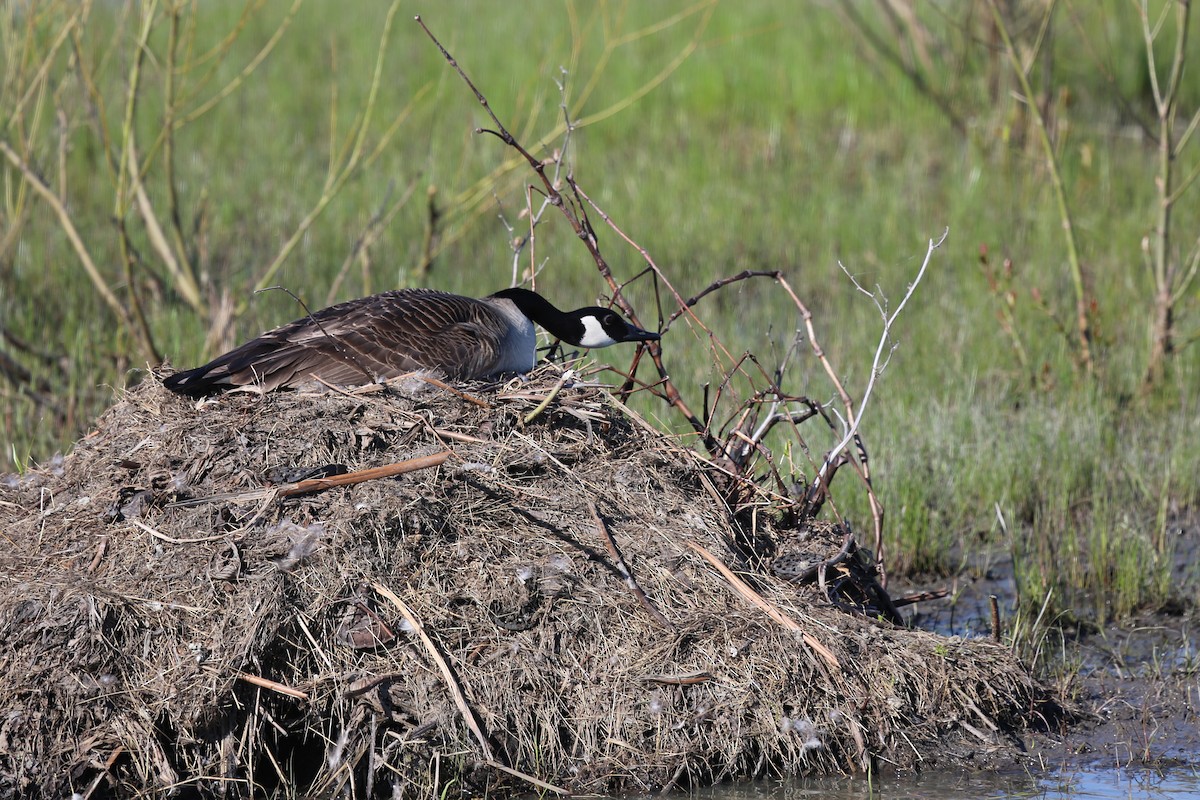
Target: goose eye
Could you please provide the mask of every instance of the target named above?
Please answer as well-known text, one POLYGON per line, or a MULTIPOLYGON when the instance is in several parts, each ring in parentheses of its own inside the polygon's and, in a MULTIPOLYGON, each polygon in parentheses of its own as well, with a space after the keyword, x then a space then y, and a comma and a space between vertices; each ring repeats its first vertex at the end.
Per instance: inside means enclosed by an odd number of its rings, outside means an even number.
POLYGON ((615 314, 610 313, 606 315, 604 322, 605 325, 613 325, 617 324, 618 320, 615 314))

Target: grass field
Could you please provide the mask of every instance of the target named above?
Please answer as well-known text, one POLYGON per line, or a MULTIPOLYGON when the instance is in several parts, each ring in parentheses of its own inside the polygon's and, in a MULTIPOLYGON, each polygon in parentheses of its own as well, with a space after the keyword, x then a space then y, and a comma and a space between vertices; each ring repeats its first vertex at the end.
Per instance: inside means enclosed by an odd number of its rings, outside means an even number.
MULTIPOLYGON (((414 283, 481 295, 512 281, 512 251, 496 205, 517 228, 530 173, 496 138, 472 132, 491 123, 411 17, 420 12, 523 143, 561 145, 560 80, 574 120, 570 162, 581 185, 687 295, 742 269, 781 269, 813 312, 821 341, 852 394, 862 393, 880 329, 879 314, 837 265, 897 302, 916 273, 929 238, 951 231, 893 334, 896 347, 863 425, 887 522, 891 568, 912 574, 957 572, 984 546, 1013 554, 1023 606, 1037 609, 1052 589, 1052 609, 1080 619, 1107 619, 1198 597, 1198 575, 1176 566, 1177 530, 1192 520, 1200 462, 1200 349, 1182 346, 1154 387, 1144 387, 1154 293, 1141 242, 1155 227, 1156 146, 1136 120, 1151 117, 1144 49, 1129 3, 1065 4, 1056 17, 1049 53, 1034 72, 1052 110, 1054 145, 1086 270, 1094 331, 1095 374, 1081 370, 1071 330, 1074 304, 1062 228, 1044 155, 996 42, 974 35, 987 27, 950 3, 925 7, 928 28, 953 45, 936 55, 929 75, 964 122, 965 132, 857 36, 833 3, 538 3, 518 11, 469 3, 401 3, 391 23, 374 100, 372 79, 388 6, 267 3, 244 20, 235 2, 183 7, 173 86, 167 89, 171 25, 161 9, 146 37, 138 102, 125 125, 129 79, 141 30, 137 7, 100 3, 61 40, 76 4, 10 3, 4 7, 3 139, 60 198, 102 278, 123 304, 135 287, 154 346, 175 365, 191 365, 250 334, 301 315, 287 295, 251 291, 326 192, 329 201, 266 283, 285 286, 313 305, 414 283), (171 239, 162 132, 167 91, 176 99, 174 152, 181 239, 208 312, 227 294, 238 316, 216 341, 205 343, 210 325, 164 266, 121 166, 124 141, 134 132, 148 195, 171 239), (420 274, 430 186, 440 212, 429 275, 420 274), (355 169, 340 178, 366 108, 371 110, 355 169), (982 247, 995 273, 1011 258, 1011 276, 992 286, 980 261, 982 247), (338 274, 366 230, 374 237, 366 254, 338 274), (248 69, 285 19, 287 28, 256 68, 248 69), (122 253, 117 218, 125 221, 133 256, 122 253)), ((147 361, 145 349, 100 297, 53 210, 5 160, 0 299, 1 470, 21 470, 67 448, 147 361)), ((800 325, 794 307, 772 283, 735 284, 699 306, 705 322, 735 354, 751 349, 772 369, 800 325)), ((605 290, 584 248, 552 212, 537 234, 541 288, 561 304, 590 301, 605 290)), ((663 342, 675 382, 697 403, 703 383, 720 383, 703 336, 679 324, 663 342)), ((788 369, 786 388, 825 403, 836 397, 808 350, 788 369)), ((1200 189, 1175 207, 1175 260, 1184 263, 1200 229, 1200 189)), ((601 228, 600 245, 620 279, 643 269, 638 253, 601 228)), ((1180 129, 1200 102, 1199 56, 1192 55, 1181 89, 1180 129)), ((865 501, 848 479, 834 497, 861 529, 869 527, 865 501)), ((1022 43, 1035 39, 1041 3, 1027 3, 1012 28, 1022 43)), ((1178 308, 1181 344, 1198 328, 1194 285, 1178 308)), ((644 281, 629 294, 650 322, 653 297, 644 281)), ((1200 160, 1193 145, 1177 160, 1183 176, 1200 160)), ((818 451, 834 441, 814 430, 809 443, 818 451)), ((1164 31, 1161 64, 1169 62, 1170 25, 1164 31)), ((676 426, 665 408, 643 406, 676 426)))

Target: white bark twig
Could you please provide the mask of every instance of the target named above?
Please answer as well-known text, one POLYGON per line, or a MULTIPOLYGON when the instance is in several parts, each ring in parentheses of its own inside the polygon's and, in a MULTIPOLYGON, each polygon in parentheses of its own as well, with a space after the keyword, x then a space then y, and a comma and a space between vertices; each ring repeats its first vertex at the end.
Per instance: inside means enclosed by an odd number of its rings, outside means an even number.
MULTIPOLYGON (((518 237, 513 226, 506 220, 501 207, 500 220, 509 233, 509 239, 513 253, 511 285, 516 287, 527 281, 521 279, 520 263, 526 246, 530 246, 531 254, 530 273, 527 280, 532 283, 548 263, 549 259, 543 259, 541 265, 536 265, 532 252, 536 228, 540 223, 545 212, 555 204, 550 194, 543 194, 543 198, 538 210, 534 213, 532 195, 534 186, 526 186, 526 212, 529 217, 529 236, 518 237)), ((561 182, 564 164, 568 157, 572 134, 575 128, 568 111, 566 80, 567 72, 565 68, 560 67, 563 79, 555 82, 560 94, 560 108, 563 114, 564 124, 563 140, 560 148, 554 152, 551 160, 554 168, 550 180, 556 188, 561 182)))
MULTIPOLYGON (((853 439, 857 432, 874 389, 877 379, 890 360, 890 350, 887 359, 884 359, 884 352, 890 339, 890 329, 904 308, 922 279, 931 260, 933 252, 942 245, 948 236, 948 227, 938 240, 929 239, 926 254, 917 275, 894 311, 888 314, 876 294, 865 292, 872 297, 883 318, 883 328, 874 356, 869 379, 857 411, 848 424, 842 419, 842 424, 845 431, 842 439, 827 454, 818 475, 818 484, 824 481, 831 465, 853 439)), ((860 291, 865 291, 852 276, 851 280, 860 291)))

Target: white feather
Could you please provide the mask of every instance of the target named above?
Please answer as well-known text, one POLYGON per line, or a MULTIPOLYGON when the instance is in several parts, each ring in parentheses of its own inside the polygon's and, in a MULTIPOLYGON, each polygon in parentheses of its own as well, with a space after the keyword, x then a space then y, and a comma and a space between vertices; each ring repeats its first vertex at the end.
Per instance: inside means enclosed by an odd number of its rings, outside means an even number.
POLYGON ((585 333, 578 344, 585 348, 596 348, 605 347, 618 343, 604 329, 599 320, 594 315, 588 315, 581 318, 585 333))

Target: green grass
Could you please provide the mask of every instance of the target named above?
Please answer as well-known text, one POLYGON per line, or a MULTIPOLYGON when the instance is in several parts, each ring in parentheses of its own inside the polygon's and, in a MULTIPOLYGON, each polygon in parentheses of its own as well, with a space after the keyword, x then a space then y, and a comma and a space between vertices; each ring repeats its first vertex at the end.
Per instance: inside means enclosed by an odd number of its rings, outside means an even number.
MULTIPOLYGON (((508 284, 512 260, 493 196, 515 224, 529 169, 496 171, 512 155, 493 137, 471 133, 486 115, 410 18, 419 10, 521 139, 530 146, 559 121, 558 66, 571 64, 570 95, 577 98, 602 62, 594 90, 573 114, 581 120, 631 96, 696 39, 699 46, 663 83, 629 107, 574 133, 574 175, 620 226, 645 247, 686 295, 741 269, 782 269, 814 313, 822 342, 853 395, 862 394, 879 328, 878 314, 836 266, 839 258, 864 286, 880 285, 894 304, 917 271, 927 239, 950 227, 950 236, 893 335, 898 345, 863 425, 888 520, 889 552, 899 571, 949 574, 979 542, 1012 550, 1027 618, 1036 614, 1050 586, 1059 610, 1084 618, 1118 617, 1174 599, 1195 600, 1197 585, 1171 583, 1172 546, 1162 509, 1174 520, 1193 506, 1200 455, 1200 350, 1184 349, 1155 393, 1141 393, 1149 324, 1150 280, 1138 245, 1152 225, 1154 152, 1079 49, 1078 31, 1064 21, 1057 28, 1054 87, 1071 86, 1070 101, 1060 107, 1058 148, 1096 307, 1098 378, 1080 375, 1071 344, 1030 290, 1064 321, 1073 307, 1062 234, 1042 157, 1006 91, 987 97, 988 52, 978 43, 960 76, 945 79, 972 132, 964 139, 912 85, 878 64, 825 4, 720 4, 701 30, 702 11, 606 53, 605 43, 689 7, 684 4, 539 4, 519 12, 464 3, 405 5, 396 16, 366 151, 425 89, 389 145, 349 180, 274 279, 318 306, 372 213, 413 186, 413 195, 370 250, 370 269, 350 268, 339 298, 412 283, 426 224, 425 188, 434 185, 446 219, 430 285, 477 295, 508 284), (980 248, 1014 263, 1014 320, 1030 363, 1023 367, 995 315, 1000 306, 979 265, 980 248)), ((226 290, 248 307, 227 338, 236 340, 299 315, 283 293, 249 296, 249 288, 321 194, 334 150, 340 150, 367 101, 386 6, 371 3, 346 14, 328 3, 304 5, 276 49, 243 86, 177 136, 177 169, 185 226, 203 216, 201 267, 214 294, 226 290)), ((52 414, 1 378, 2 470, 67 449, 144 360, 97 297, 46 204, 31 197, 18 241, 0 256, 0 328, 51 357, 45 362, 0 343, 51 388, 62 413, 52 414)), ((66 163, 72 217, 108 280, 125 297, 112 217, 113 191, 88 114, 72 111, 66 163)), ((799 324, 793 306, 766 282, 736 286, 700 305, 706 321, 735 354, 753 349, 770 367, 799 324)), ((134 245, 146 262, 136 272, 156 344, 174 364, 200 362, 207 329, 171 288, 134 213, 129 216, 134 245)), ((111 128, 119 132, 134 26, 105 4, 93 10, 85 36, 111 128)), ((551 259, 541 286, 564 304, 602 290, 585 252, 559 218, 539 230, 538 257, 551 259)), ((1083 18, 1083 29, 1107 35, 1115 51, 1113 82, 1137 103, 1145 103, 1145 67, 1123 3, 1107 2, 1083 18)), ((269 37, 288 6, 273 1, 248 24, 189 108, 237 75, 269 37)), ((673 376, 696 405, 702 384, 719 382, 702 340, 680 325, 665 342, 673 376)), ((165 23, 154 30, 137 133, 144 156, 160 129, 165 23)), ((242 9, 232 2, 199 6, 196 54, 220 42, 242 9)), ((803 350, 784 387, 823 402, 835 398, 817 363, 803 350)), ((33 157, 41 174, 56 182, 53 102, 46 100, 33 157)), ((69 110, 88 107, 64 57, 57 60, 51 87, 69 110)), ((641 269, 639 256, 602 228, 601 246, 621 278, 641 269)), ((835 488, 840 509, 867 531, 866 504, 847 474, 835 488)), ((1178 208, 1179 242, 1193 241, 1200 226, 1200 202, 1178 208)), ((20 176, 5 163, 5 224, 12 224, 20 176)), ((156 206, 166 208, 160 163, 146 178, 156 206)), ((1200 80, 1185 85, 1185 112, 1200 100, 1200 80)), ((179 78, 184 92, 208 69, 197 67, 179 78)), ((818 452, 833 441, 813 427, 810 444, 818 452)), ((1 132, 13 143, 32 117, 1 132)), ((15 4, 5 12, 16 30, 25 23, 15 4)), ((649 310, 651 293, 635 287, 632 297, 649 310)), ((50 16, 40 40, 50 42, 58 29, 50 16)), ((1195 328, 1195 291, 1183 321, 1195 328)))

